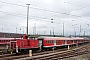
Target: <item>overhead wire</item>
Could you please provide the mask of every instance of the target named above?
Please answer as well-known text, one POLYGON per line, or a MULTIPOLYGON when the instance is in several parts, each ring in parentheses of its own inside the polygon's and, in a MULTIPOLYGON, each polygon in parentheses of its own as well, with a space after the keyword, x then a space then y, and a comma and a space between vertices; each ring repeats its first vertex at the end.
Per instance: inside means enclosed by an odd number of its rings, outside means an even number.
MULTIPOLYGON (((68 15, 78 17, 82 17, 80 16, 72 15, 65 13, 58 12, 46 9, 38 8, 29 6, 31 7, 29 8, 36 9, 49 12, 55 13, 68 15)), ((18 6, 27 7, 27 6, 17 4, 5 2, 0 1, 2 3, 4 3, 14 5, 18 6)))
POLYGON ((75 9, 73 10, 79 10, 85 8, 90 7, 90 5, 84 6, 79 6, 81 5, 71 3, 66 1, 60 0, 59 1, 69 4, 80 7, 81 8, 75 9))
POLYGON ((24 7, 28 7, 23 5, 13 3, 7 2, 0 1, 2 3, 14 5, 24 7))
MULTIPOLYGON (((45 9, 38 9, 41 10, 51 12, 55 13, 59 13, 61 12, 58 12, 45 9)), ((18 5, 17 6, 27 7, 28 6, 18 5)), ((71 15, 71 16, 81 17, 82 16, 71 15)), ((71 14, 64 13, 61 13, 62 14, 69 15, 71 14)), ((39 8, 30 7, 30 8, 37 9, 39 8)), ((48 18, 44 18, 40 17, 38 18, 46 19, 48 18)), ((11 5, 15 5, 17 4, 13 4, 11 5)), ((9 2, 8 4, 10 4, 9 2)), ((35 17, 34 15, 33 17, 35 17)), ((4 1, 4 3, 5 3, 5 2, 4 1)), ((15 15, 14 14, 14 16, 15 16, 15 15)), ((37 17, 36 16, 36 18, 37 18, 37 17)), ((55 21, 55 23, 56 23, 56 22, 55 21)))
MULTIPOLYGON (((50 10, 46 9, 37 8, 33 7, 29 7, 31 8, 41 10, 51 12, 55 13, 68 15, 77 17, 81 17, 82 16, 71 15, 66 13, 62 13, 50 10)), ((27 6, 15 4, 11 3, 5 2, 0 1, 2 3, 10 4, 19 6, 26 7, 27 7, 27 6)), ((46 19, 48 18, 44 18, 40 17, 38 18, 46 19)), ((35 16, 34 15, 34 17, 35 17, 35 16)))

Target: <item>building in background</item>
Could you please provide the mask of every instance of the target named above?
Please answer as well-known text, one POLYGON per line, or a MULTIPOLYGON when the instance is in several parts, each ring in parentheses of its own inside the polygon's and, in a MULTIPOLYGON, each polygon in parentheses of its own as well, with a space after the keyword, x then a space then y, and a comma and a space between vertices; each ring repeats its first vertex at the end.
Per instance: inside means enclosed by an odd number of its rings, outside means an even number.
POLYGON ((0 37, 11 38, 19 38, 24 36, 24 34, 12 33, 8 33, 0 32, 0 37))

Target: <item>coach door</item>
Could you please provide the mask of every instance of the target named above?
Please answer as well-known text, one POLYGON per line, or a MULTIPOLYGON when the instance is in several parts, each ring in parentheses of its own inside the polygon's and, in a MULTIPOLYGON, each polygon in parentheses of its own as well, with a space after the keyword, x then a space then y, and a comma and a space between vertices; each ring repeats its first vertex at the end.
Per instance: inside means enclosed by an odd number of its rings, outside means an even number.
POLYGON ((54 46, 56 46, 56 40, 54 40, 54 46))
POLYGON ((41 51, 42 49, 42 39, 40 39, 39 42, 39 47, 41 51))

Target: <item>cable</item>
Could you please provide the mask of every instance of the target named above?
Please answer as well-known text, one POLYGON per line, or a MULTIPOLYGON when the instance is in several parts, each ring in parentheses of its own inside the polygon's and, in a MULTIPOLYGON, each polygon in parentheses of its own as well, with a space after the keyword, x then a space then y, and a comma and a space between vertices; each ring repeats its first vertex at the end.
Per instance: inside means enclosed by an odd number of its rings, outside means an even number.
POLYGON ((72 3, 60 0, 58 0, 68 4, 74 5, 80 7, 82 7, 83 9, 83 7, 76 4, 72 4, 72 3))
POLYGON ((73 10, 78 10, 84 8, 90 7, 90 5, 88 5, 84 7, 76 4, 72 4, 72 3, 60 0, 58 0, 68 4, 74 5, 80 7, 79 9, 75 9, 73 10))
MULTIPOLYGON (((31 7, 29 8, 41 10, 44 11, 46 11, 54 13, 63 14, 73 16, 78 17, 82 17, 80 16, 72 15, 65 13, 58 12, 46 9, 37 8, 33 7, 31 7)), ((11 3, 5 2, 0 1, 2 3, 4 3, 14 5, 18 6, 27 7, 27 6, 20 5, 11 3)))
MULTIPOLYGON (((51 12, 55 13, 68 15, 77 17, 81 17, 82 16, 71 15, 66 13, 62 13, 58 12, 45 9, 38 8, 30 7, 31 8, 40 10, 45 11, 51 12)), ((4 3, 14 5, 25 7, 28 7, 26 6, 16 4, 8 3, 9 2, 4 2, 0 1, 2 3, 4 3)), ((87 19, 88 19, 88 18, 87 17, 87 19)))
POLYGON ((27 6, 15 4, 14 3, 10 3, 1 1, 0 2, 3 3, 14 5, 18 6, 27 7, 27 6))
POLYGON ((25 2, 21 2, 21 1, 16 0, 14 1, 20 2, 26 4, 25 2))
MULTIPOLYGON (((12 14, 8 12, 5 12, 7 13, 3 13, 5 14, 13 16, 21 17, 26 18, 26 15, 24 15, 13 13, 12 14)), ((40 19, 38 20, 42 19, 46 19, 44 21, 47 19, 50 20, 52 19, 42 17, 30 16, 29 20, 30 19, 40 19)), ((57 20, 60 21, 64 21, 62 20, 57 20)), ((66 21, 64 22, 68 22, 70 21, 66 21)), ((56 21, 56 20, 57 19, 53 20, 56 21)))

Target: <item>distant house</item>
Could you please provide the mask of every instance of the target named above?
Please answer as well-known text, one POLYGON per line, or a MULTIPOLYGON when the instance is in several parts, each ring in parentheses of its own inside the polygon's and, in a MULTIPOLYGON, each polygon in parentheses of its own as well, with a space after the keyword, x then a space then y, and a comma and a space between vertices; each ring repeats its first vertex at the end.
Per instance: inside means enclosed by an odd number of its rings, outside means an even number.
POLYGON ((0 32, 0 37, 11 38, 18 38, 23 37, 24 34, 12 33, 8 33, 0 32))

